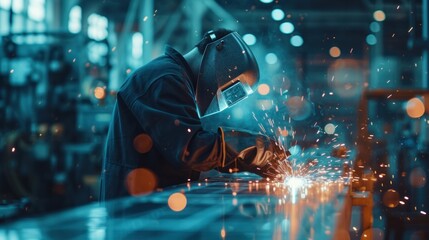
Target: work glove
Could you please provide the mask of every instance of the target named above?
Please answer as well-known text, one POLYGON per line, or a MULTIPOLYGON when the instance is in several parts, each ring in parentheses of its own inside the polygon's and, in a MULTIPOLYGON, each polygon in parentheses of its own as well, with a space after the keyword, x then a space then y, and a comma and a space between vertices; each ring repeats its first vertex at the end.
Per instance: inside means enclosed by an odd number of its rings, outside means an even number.
POLYGON ((257 136, 255 140, 255 145, 247 148, 243 150, 237 155, 238 161, 243 161, 242 167, 244 165, 245 170, 251 172, 255 173, 263 177, 267 177, 272 179, 281 178, 285 174, 290 174, 292 169, 287 159, 290 154, 288 151, 286 151, 273 140, 264 136, 257 136))
POLYGON ((225 140, 229 147, 236 149, 237 154, 235 158, 236 169, 239 171, 246 171, 254 173, 267 178, 273 179, 281 177, 286 174, 290 174, 292 170, 287 157, 291 154, 287 151, 274 140, 264 135, 257 133, 253 133, 246 131, 239 131, 235 130, 233 131, 225 131, 225 140))

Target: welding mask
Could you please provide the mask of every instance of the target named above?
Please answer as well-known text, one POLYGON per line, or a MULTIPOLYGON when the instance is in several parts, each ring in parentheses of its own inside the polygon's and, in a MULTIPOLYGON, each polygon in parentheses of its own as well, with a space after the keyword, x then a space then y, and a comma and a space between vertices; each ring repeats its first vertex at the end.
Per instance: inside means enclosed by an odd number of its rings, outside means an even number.
POLYGON ((252 93, 255 86, 259 79, 259 69, 254 55, 238 33, 232 32, 221 38, 217 39, 214 33, 208 34, 213 41, 207 45, 203 54, 201 65, 199 71, 196 89, 196 100, 198 107, 199 116, 202 117, 208 116, 221 111, 235 104, 252 93))

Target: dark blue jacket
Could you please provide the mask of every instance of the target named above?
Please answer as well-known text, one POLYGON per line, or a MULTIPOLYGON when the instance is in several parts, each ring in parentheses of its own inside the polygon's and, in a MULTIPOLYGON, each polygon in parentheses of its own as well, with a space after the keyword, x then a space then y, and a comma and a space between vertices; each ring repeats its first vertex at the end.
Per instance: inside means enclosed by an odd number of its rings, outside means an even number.
POLYGON ((118 92, 106 143, 102 174, 101 199, 105 200, 139 193, 181 183, 199 178, 199 172, 208 170, 224 165, 226 156, 223 143, 222 134, 204 131, 196 109, 195 96, 195 89, 196 79, 183 56, 172 48, 167 47, 166 54, 152 61, 138 69, 127 78, 118 92), (141 171, 135 171, 130 175, 131 170, 140 169, 141 171))

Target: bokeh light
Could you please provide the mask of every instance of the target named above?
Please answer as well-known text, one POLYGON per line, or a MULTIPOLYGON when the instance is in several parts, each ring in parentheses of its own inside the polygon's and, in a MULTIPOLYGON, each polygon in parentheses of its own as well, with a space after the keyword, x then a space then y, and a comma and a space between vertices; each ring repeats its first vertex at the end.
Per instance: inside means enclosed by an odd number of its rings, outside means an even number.
POLYGON ((294 35, 296 36, 293 36, 290 40, 291 45, 295 47, 299 47, 303 45, 304 41, 302 37, 298 35, 294 35))
POLYGON ((329 51, 330 56, 336 58, 340 56, 341 55, 341 51, 338 47, 334 46, 335 47, 331 47, 329 51))
POLYGON ((378 10, 373 13, 373 17, 375 20, 381 22, 379 21, 384 21, 386 17, 385 13, 383 12, 385 11, 379 10, 378 10))
POLYGON ((384 231, 378 228, 369 228, 371 229, 367 229, 362 233, 361 238, 361 240, 383 240, 384 238, 384 231))
POLYGON ((330 135, 335 133, 336 127, 334 124, 330 123, 329 123, 325 125, 324 130, 327 134, 331 134, 330 135))
POLYGON ((295 28, 293 24, 289 22, 285 22, 279 25, 281 26, 279 27, 281 32, 287 34, 289 34, 293 32, 295 28))
POLYGON ((185 195, 183 193, 177 192, 179 193, 174 193, 169 196, 168 201, 168 205, 172 211, 179 212, 186 208, 187 203, 187 199, 185 195))
POLYGON ((273 105, 273 100, 269 99, 261 99, 256 102, 258 102, 257 104, 258 108, 265 111, 268 110, 272 109, 273 105))
POLYGON ((425 186, 426 184, 426 179, 427 177, 425 172, 423 168, 419 167, 417 167, 412 170, 409 176, 409 181, 411 186, 415 188, 420 188, 425 186))
POLYGON ((369 34, 368 36, 367 34, 366 41, 368 45, 375 45, 377 43, 377 39, 375 35, 373 34, 369 34))
POLYGON ((49 128, 48 124, 40 124, 38 128, 38 133, 44 135, 42 134, 46 134, 48 132, 49 128))
POLYGON ((132 54, 133 58, 138 59, 140 59, 143 55, 143 47, 144 39, 142 33, 138 32, 134 32, 132 36, 132 54))
POLYGON ((265 59, 266 63, 271 64, 276 64, 278 60, 277 55, 273 53, 268 53, 265 57, 265 59))
POLYGON ((222 239, 225 239, 226 235, 226 232, 224 227, 222 227, 220 234, 222 239))
POLYGON ((328 71, 327 80, 329 85, 333 90, 335 94, 341 97, 350 98, 355 98, 359 97, 363 90, 365 82, 365 74, 362 65, 358 61, 349 59, 338 59, 329 67, 328 71))
POLYGON ((270 91, 270 88, 268 84, 262 83, 264 84, 261 84, 259 85, 257 90, 260 95, 268 95, 270 91))
POLYGON ((56 136, 61 135, 64 131, 64 126, 62 124, 58 123, 54 124, 50 127, 52 128, 50 129, 52 134, 56 136))
POLYGON ((409 100, 406 105, 406 111, 409 117, 414 118, 419 118, 423 115, 425 111, 425 107, 423 102, 418 98, 413 98, 409 100))
POLYGON ((255 36, 256 35, 250 34, 245 34, 244 36, 243 34, 243 39, 246 43, 246 44, 250 46, 255 44, 257 40, 255 36))
POLYGON ((260 0, 260 2, 265 3, 270 3, 274 1, 272 0, 260 0))
POLYGON ((96 87, 94 90, 94 97, 97 99, 104 99, 106 95, 105 90, 103 87, 96 87))
POLYGON ((285 15, 283 11, 284 10, 278 9, 274 9, 271 13, 271 15, 273 19, 273 20, 278 21, 282 20, 283 19, 285 15))
POLYGON ((133 144, 136 151, 140 153, 145 153, 149 152, 152 148, 153 144, 153 142, 150 136, 146 134, 138 134, 134 139, 133 144))
POLYGON ((130 195, 135 196, 136 196, 149 193, 156 189, 158 183, 157 178, 155 174, 149 170, 144 168, 138 168, 133 170, 127 175, 126 180, 126 186, 130 195))
POLYGON ((398 193, 394 190, 393 189, 389 189, 384 193, 382 198, 383 204, 387 207, 392 208, 396 208, 394 207, 398 206, 400 197, 398 193))
POLYGON ((298 121, 306 119, 311 115, 312 111, 312 107, 310 102, 303 97, 301 96, 295 96, 288 98, 285 103, 286 106, 288 110, 289 115, 293 120, 297 120, 298 121))
POLYGON ((379 23, 377 22, 372 22, 370 25, 370 30, 375 33, 380 31, 381 28, 379 23))

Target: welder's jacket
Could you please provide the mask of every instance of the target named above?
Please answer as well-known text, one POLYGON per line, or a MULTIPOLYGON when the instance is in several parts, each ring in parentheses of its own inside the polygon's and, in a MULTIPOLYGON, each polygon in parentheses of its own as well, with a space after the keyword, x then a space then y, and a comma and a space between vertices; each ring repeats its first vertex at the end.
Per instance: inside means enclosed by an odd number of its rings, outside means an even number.
POLYGON ((130 195, 126 183, 128 174, 134 169, 143 168, 151 171, 157 178, 156 187, 160 188, 199 179, 199 171, 204 171, 225 165, 225 161, 231 161, 231 157, 227 156, 221 132, 212 132, 204 131, 196 109, 195 96, 196 79, 187 63, 181 54, 167 46, 166 54, 148 63, 131 74, 123 84, 117 94, 117 99, 113 112, 111 123, 107 137, 102 175, 101 199, 105 200, 130 195), (136 150, 134 139, 141 134, 147 134, 153 143, 148 152, 142 153, 136 150))

